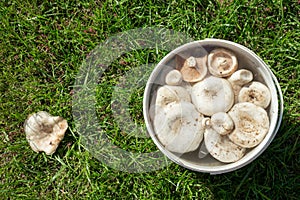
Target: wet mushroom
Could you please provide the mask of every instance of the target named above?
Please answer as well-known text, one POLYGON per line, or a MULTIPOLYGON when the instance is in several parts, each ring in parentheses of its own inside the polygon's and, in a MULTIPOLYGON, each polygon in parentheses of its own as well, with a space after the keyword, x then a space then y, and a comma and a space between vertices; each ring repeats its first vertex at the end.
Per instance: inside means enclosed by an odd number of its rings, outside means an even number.
POLYGON ((182 81, 182 77, 181 73, 177 70, 171 70, 166 76, 165 81, 167 85, 174 86, 180 85, 182 81))
POLYGON ((205 129, 204 136, 204 141, 207 151, 216 159, 222 162, 226 163, 230 163, 235 162, 239 160, 244 156, 246 149, 233 143, 231 140, 230 141, 227 135, 224 135, 226 136, 221 135, 215 130, 212 128, 208 127, 205 129))
POLYGON ((269 120, 267 112, 262 108, 252 103, 245 102, 235 104, 232 108, 228 113, 234 122, 235 128, 228 136, 231 141, 240 146, 247 148, 251 148, 257 146, 263 140, 269 129, 269 120))
POLYGON ((241 102, 249 102, 254 104, 263 108, 267 108, 270 103, 271 99, 271 95, 269 90, 268 87, 261 83, 256 81, 252 81, 249 85, 243 87, 240 91, 238 97, 238 101, 241 102))
POLYGON ((59 144, 63 138, 66 131, 68 127, 67 121, 61 117, 57 116, 52 116, 44 111, 40 111, 29 116, 24 124, 24 129, 26 134, 26 138, 28 141, 32 149, 36 152, 44 151, 48 155, 53 154, 56 150, 59 144))
POLYGON ((218 48, 211 51, 211 52, 208 56, 208 68, 210 73, 215 76, 220 77, 227 77, 234 73, 237 70, 238 66, 238 62, 236 56, 230 51, 223 48, 218 48))
POLYGON ((210 121, 212 128, 217 131, 220 135, 226 135, 230 133, 233 130, 234 126, 233 120, 231 118, 227 113, 223 112, 219 112, 212 115, 210 121))
POLYGON ((154 129, 158 139, 165 148, 170 151, 180 153, 184 153, 196 150, 203 139, 203 134, 204 130, 201 123, 203 116, 195 109, 194 105, 188 102, 184 102, 176 103, 174 102, 167 105, 164 109, 160 109, 159 112, 155 114, 153 125, 154 125, 154 129))
POLYGON ((184 81, 191 82, 197 82, 203 80, 207 73, 207 65, 206 67, 207 56, 196 58, 192 56, 185 60, 182 67, 180 70, 181 73, 184 81))
POLYGON ((199 112, 205 115, 210 116, 218 112, 227 112, 232 106, 234 102, 234 94, 231 86, 229 82, 225 79, 212 76, 209 77, 193 85, 191 94, 192 100, 193 103, 199 112))
POLYGON ((253 80, 253 76, 252 72, 246 69, 240 69, 232 74, 227 80, 231 83, 233 90, 235 98, 235 101, 237 104, 238 100, 238 96, 241 89, 243 85, 244 85, 252 81, 253 80))

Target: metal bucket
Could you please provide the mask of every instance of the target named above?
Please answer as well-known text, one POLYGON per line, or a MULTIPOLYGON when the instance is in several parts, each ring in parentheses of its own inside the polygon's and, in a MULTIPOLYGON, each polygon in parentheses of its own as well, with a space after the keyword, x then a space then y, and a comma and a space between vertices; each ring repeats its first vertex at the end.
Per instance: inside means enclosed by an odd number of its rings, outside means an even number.
POLYGON ((275 76, 266 64, 253 52, 247 48, 239 44, 225 40, 215 39, 206 39, 204 40, 196 41, 180 46, 171 52, 160 61, 153 71, 148 80, 144 93, 143 108, 144 118, 148 132, 154 142, 161 152, 174 162, 184 167, 195 171, 213 174, 220 174, 236 170, 250 163, 254 160, 268 147, 275 136, 281 124, 283 113, 283 99, 280 86, 275 76), (253 74, 254 80, 259 81, 267 85, 270 90, 272 98, 269 106, 267 109, 270 121, 270 127, 268 133, 259 145, 251 149, 239 160, 233 163, 223 163, 218 161, 209 155, 199 160, 198 154, 201 143, 197 150, 193 152, 180 155, 166 150, 157 138, 153 127, 151 113, 151 106, 154 102, 157 88, 162 85, 164 85, 164 78, 169 71, 175 67, 175 55, 180 54, 187 54, 191 53, 195 54, 204 54, 217 47, 225 48, 230 50, 237 56, 239 63, 239 69, 241 65, 242 68, 249 69, 253 74))

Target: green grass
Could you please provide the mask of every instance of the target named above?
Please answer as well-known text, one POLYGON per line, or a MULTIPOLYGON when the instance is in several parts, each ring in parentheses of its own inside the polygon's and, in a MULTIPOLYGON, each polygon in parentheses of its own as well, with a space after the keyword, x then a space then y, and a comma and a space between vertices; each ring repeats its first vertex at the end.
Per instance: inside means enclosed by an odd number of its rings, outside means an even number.
MULTIPOLYGON (((300 45, 300 5, 297 0, 277 1, 239 0, 220 4, 216 1, 201 0, 182 3, 175 1, 125 1, 61 1, 57 0, 43 1, 15 1, 8 3, 0 2, 0 67, 1 71, 0 82, 0 199, 84 199, 215 199, 298 199, 300 195, 299 155, 300 109, 300 61, 299 57, 300 45), (234 172, 221 175, 211 175, 190 171, 174 164, 159 170, 145 173, 128 173, 113 169, 94 158, 83 146, 81 138, 75 127, 72 114, 72 97, 75 79, 81 64, 92 49, 112 35, 132 29, 153 26, 167 28, 184 33, 193 39, 216 38, 231 40, 246 46, 256 52, 270 67, 279 80, 284 96, 285 113, 282 125, 277 135, 267 150, 252 163, 234 172), (67 119, 70 126, 64 139, 55 154, 48 156, 42 153, 37 154, 31 150, 25 138, 23 123, 28 115, 39 110, 44 110, 67 119)), ((113 120, 113 112, 110 107, 114 88, 120 77, 132 69, 148 62, 157 63, 167 52, 148 49, 130 52, 117 59, 105 72, 97 88, 97 112, 101 125, 115 145, 128 151, 145 153, 157 150, 153 142, 148 138, 134 138, 125 136, 113 120)), ((134 121, 143 127, 142 108, 143 88, 137 88, 136 94, 132 96, 129 111, 134 121)))

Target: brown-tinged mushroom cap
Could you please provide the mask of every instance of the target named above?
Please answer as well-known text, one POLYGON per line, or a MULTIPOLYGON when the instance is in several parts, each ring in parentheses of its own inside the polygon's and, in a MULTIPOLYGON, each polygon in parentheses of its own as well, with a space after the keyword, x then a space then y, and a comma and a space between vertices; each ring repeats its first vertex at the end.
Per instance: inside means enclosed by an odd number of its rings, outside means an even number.
POLYGON ((192 56, 185 60, 182 67, 180 70, 181 73, 184 81, 191 82, 196 82, 200 81, 206 76, 207 72, 207 68, 206 64, 207 60, 207 56, 202 57, 198 58, 192 56))
POLYGON ((203 134, 204 130, 201 124, 202 117, 204 116, 197 112, 193 104, 186 102, 182 102, 178 103, 174 102, 169 104, 165 107, 157 112, 154 118, 154 122, 153 123, 155 132, 159 140, 164 147, 168 150, 174 152, 180 153, 184 153, 196 150, 201 142, 203 138, 203 134))
POLYGON ((208 56, 208 68, 210 73, 215 76, 220 77, 227 77, 234 73, 237 70, 238 66, 238 62, 236 56, 230 51, 222 48, 218 48, 211 51, 211 52, 208 56))
POLYGON ((192 94, 191 92, 192 101, 195 106, 200 113, 205 114, 203 115, 211 116, 215 113, 220 112, 227 112, 232 106, 234 102, 234 94, 231 86, 229 82, 225 79, 212 76, 211 76, 207 78, 206 78, 200 82, 196 83, 192 88, 192 94))
POLYGON ((252 103, 246 102, 241 103, 236 103, 228 113, 231 117, 235 124, 235 128, 229 135, 229 139, 236 144, 243 147, 247 148, 251 148, 256 146, 263 140, 269 129, 269 120, 267 112, 262 108, 252 103))
POLYGON ((36 152, 44 151, 48 155, 53 154, 56 150, 60 142, 63 138, 66 131, 68 127, 67 121, 61 117, 56 116, 52 116, 44 111, 40 111, 29 116, 25 122, 24 129, 26 134, 26 138, 28 141, 32 149, 36 152))
POLYGON ((256 81, 254 81, 248 85, 243 87, 240 91, 238 97, 238 101, 241 102, 250 102, 263 108, 267 108, 270 103, 271 99, 271 95, 269 90, 268 87, 261 83, 256 81))
POLYGON ((212 128, 206 128, 204 134, 204 140, 206 148, 211 155, 216 159, 222 162, 227 163, 235 162, 242 158, 244 156, 245 152, 246 149, 233 143, 228 137, 227 135, 223 136, 218 133, 217 131, 212 128))

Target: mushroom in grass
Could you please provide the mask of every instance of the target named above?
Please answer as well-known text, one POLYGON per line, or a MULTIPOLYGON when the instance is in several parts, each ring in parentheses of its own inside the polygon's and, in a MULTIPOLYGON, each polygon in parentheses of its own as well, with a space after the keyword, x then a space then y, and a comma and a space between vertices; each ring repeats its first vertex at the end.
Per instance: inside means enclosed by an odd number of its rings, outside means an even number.
POLYGON ((235 101, 237 104, 238 100, 238 96, 241 89, 243 85, 244 85, 252 81, 253 80, 253 76, 252 72, 246 69, 240 69, 232 74, 227 80, 231 83, 233 90, 235 98, 235 101))
POLYGON ((185 61, 183 64, 183 65, 180 70, 181 73, 184 81, 189 82, 197 82, 203 80, 207 73, 207 65, 206 67, 207 56, 202 57, 198 58, 192 56, 185 60, 185 61))
POLYGON ((24 129, 26 134, 26 138, 28 141, 32 149, 36 152, 44 151, 48 155, 53 154, 56 150, 59 144, 63 138, 66 131, 68 127, 67 121, 61 117, 57 116, 52 116, 44 111, 40 111, 29 116, 25 122, 24 129))
POLYGON ((180 85, 182 82, 182 73, 181 75, 180 71, 176 70, 171 70, 166 76, 165 81, 167 85, 174 86, 180 85))
POLYGON ((244 156, 246 149, 233 143, 228 137, 227 135, 221 135, 215 130, 211 127, 207 126, 204 133, 204 140, 205 146, 208 152, 216 159, 222 162, 226 163, 230 163, 235 162, 239 160, 244 156))
POLYGON ((263 108, 252 103, 245 102, 235 104, 232 108, 228 113, 232 119, 235 125, 235 128, 228 136, 231 141, 240 146, 247 148, 251 148, 257 146, 263 140, 269 129, 269 120, 267 112, 263 108))
POLYGON ((268 87, 261 83, 256 81, 252 81, 249 85, 243 87, 240 91, 238 97, 238 101, 241 102, 249 102, 254 104, 263 108, 267 108, 270 103, 271 99, 271 95, 269 90, 268 87))
POLYGON ((192 95, 191 93, 192 101, 193 103, 199 112, 205 115, 210 116, 218 112, 227 112, 232 106, 234 102, 234 94, 230 83, 225 79, 212 76, 211 76, 195 84, 192 88, 192 95))
POLYGON ((195 109, 194 105, 188 102, 182 102, 178 103, 174 102, 167 105, 164 109, 160 109, 155 115, 153 124, 155 132, 158 138, 161 143, 167 150, 178 153, 183 153, 190 152, 196 150, 203 139, 203 134, 204 130, 201 123, 203 116, 195 109))
POLYGON ((208 66, 209 72, 213 75, 217 77, 227 77, 234 73, 237 70, 238 66, 238 62, 236 57, 231 51, 221 48, 217 48, 210 52, 210 53, 208 56, 208 66))

